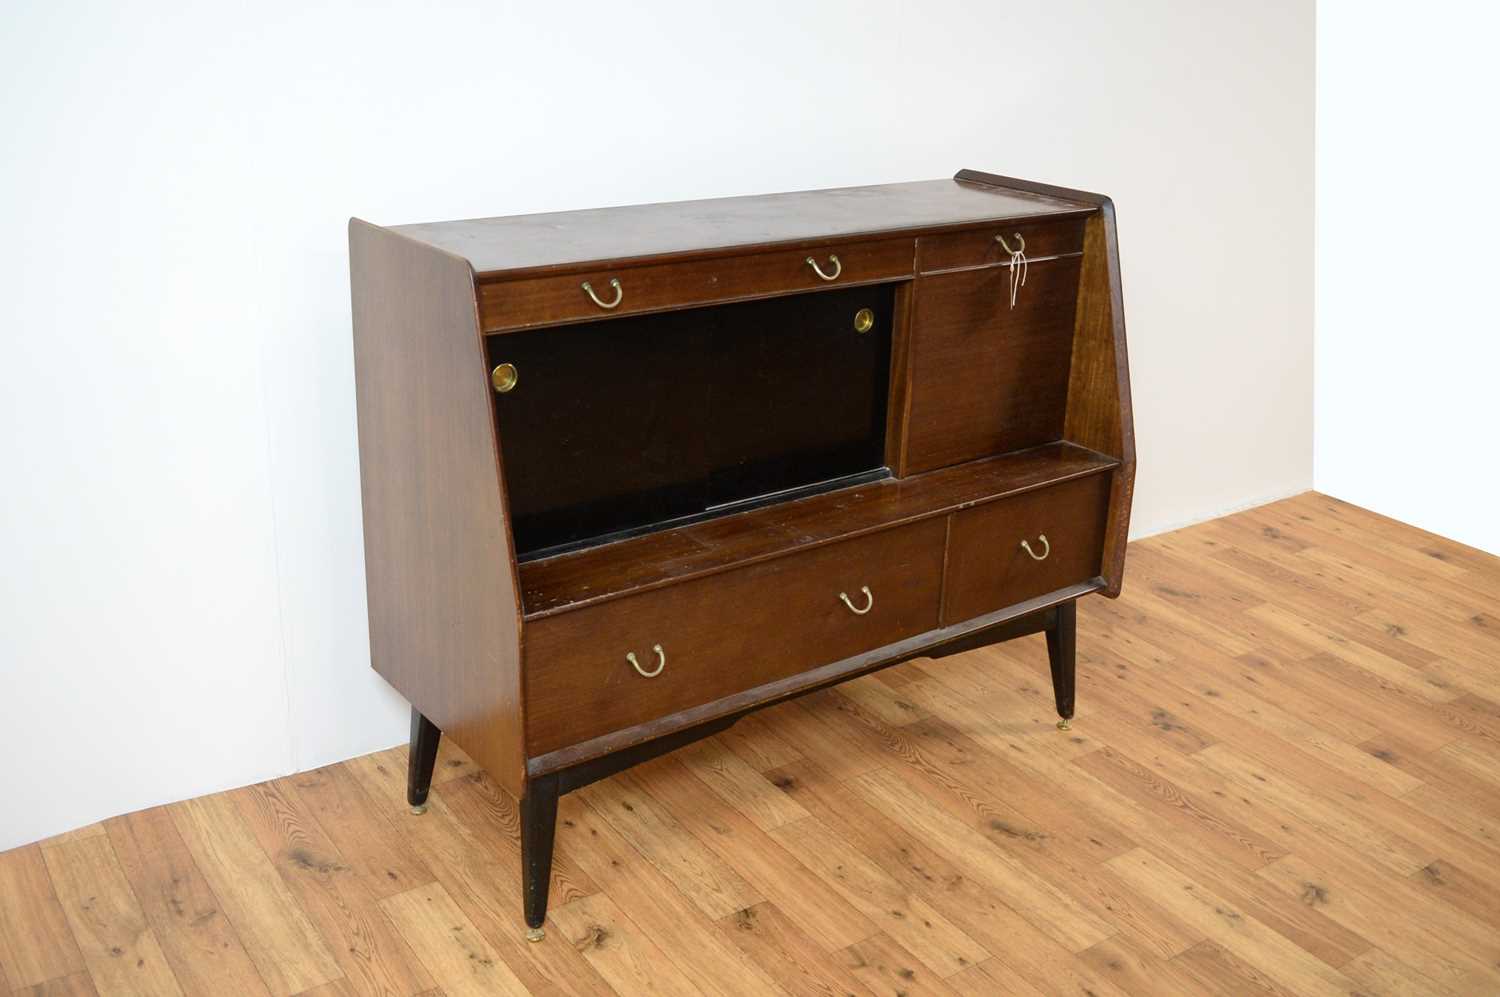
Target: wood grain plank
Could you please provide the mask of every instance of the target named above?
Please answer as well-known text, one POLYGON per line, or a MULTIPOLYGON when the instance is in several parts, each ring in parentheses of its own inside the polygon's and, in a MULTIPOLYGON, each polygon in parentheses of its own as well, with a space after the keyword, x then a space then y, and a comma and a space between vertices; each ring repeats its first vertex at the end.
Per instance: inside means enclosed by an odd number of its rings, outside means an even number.
POLYGON ((792 762, 802 757, 800 752, 786 741, 767 723, 766 714, 750 714, 740 719, 734 726, 717 735, 716 739, 757 771, 764 772, 792 762))
POLYGON ((1431 911, 1409 887, 1409 882, 1385 876, 1370 875, 1353 877, 1313 869, 1294 855, 1260 870, 1261 876, 1368 938, 1422 974, 1466 993, 1479 993, 1500 988, 1500 970, 1495 965, 1494 947, 1500 944, 1500 935, 1488 932, 1488 945, 1476 950, 1469 946, 1477 939, 1470 931, 1455 939, 1447 933, 1455 919, 1430 923, 1421 916, 1431 911), (1413 917, 1398 920, 1390 916, 1393 910, 1411 910, 1413 917))
POLYGON ((444 993, 460 997, 502 994, 526 997, 529 992, 442 888, 435 883, 382 899, 379 904, 401 935, 421 960, 429 974, 441 984, 444 993))
POLYGON ((1068 948, 1078 952, 1110 935, 1113 929, 1072 897, 1024 863, 999 850, 985 836, 928 802, 913 797, 899 778, 881 770, 852 780, 850 785, 872 803, 901 820, 966 867, 970 873, 1008 897, 1008 903, 1022 911, 1049 912, 1040 929, 1068 948))
POLYGON ((697 782, 679 760, 668 756, 621 777, 669 811, 677 821, 725 863, 739 870, 759 895, 775 902, 778 908, 832 951, 873 935, 876 927, 838 894, 818 880, 798 858, 733 809, 705 800, 697 782))
MULTIPOLYGON (((432 987, 434 981, 376 905, 384 893, 371 889, 368 877, 336 847, 301 797, 293 779, 279 779, 232 793, 240 815, 334 956, 345 980, 357 991, 383 997, 403 997, 432 987)), ((371 858, 378 860, 384 851, 379 843, 371 842, 371 858)))
POLYGON ((720 743, 710 740, 684 748, 676 754, 692 773, 722 800, 733 807, 763 830, 769 831, 788 823, 798 821, 808 816, 802 808, 777 790, 764 776, 720 743))
POLYGON ((1101 941, 1080 954, 1081 960, 1114 985, 1136 997, 1196 997, 1203 992, 1202 984, 1182 972, 1176 960, 1168 959, 1147 950, 1128 935, 1121 933, 1101 941))
POLYGON ((157 807, 107 821, 108 838, 146 919, 155 934, 180 987, 186 995, 215 995, 230 991, 252 997, 269 992, 204 876, 198 869, 166 808, 157 807))
POLYGON ((169 808, 178 831, 271 993, 290 996, 343 975, 334 957, 240 815, 232 796, 227 794, 186 801, 169 808))
POLYGON ((942 977, 950 976, 987 959, 991 954, 920 897, 912 896, 899 881, 812 816, 774 830, 771 835, 790 851, 801 856, 813 871, 881 929, 882 933, 942 977))
MULTIPOLYGON (((560 994, 572 997, 613 997, 613 992, 587 961, 568 945, 534 945, 524 939, 518 847, 506 836, 499 836, 480 823, 471 828, 447 804, 445 797, 455 782, 430 793, 426 815, 412 816, 406 804, 405 787, 406 767, 404 749, 395 749, 344 763, 410 850, 421 855, 449 896, 529 990, 543 994, 560 994)), ((557 897, 570 895, 558 888, 557 897)))
POLYGON ((847 947, 837 954, 850 974, 862 984, 865 989, 874 994, 934 995, 941 997, 952 997, 955 993, 939 976, 904 948, 884 933, 879 933, 847 947))
POLYGON ((576 900, 554 911, 551 917, 566 941, 579 951, 620 994, 649 993, 694 997, 702 992, 662 952, 656 942, 631 921, 608 897, 601 894, 576 900))
POLYGON ((630 912, 631 921, 652 939, 672 941, 665 954, 702 993, 726 995, 781 992, 762 966, 750 961, 716 929, 715 922, 700 915, 690 899, 685 896, 589 805, 576 796, 566 796, 560 801, 559 822, 565 832, 558 845, 620 908, 630 912))
POLYGON ((0 969, 9 985, 16 988, 36 985, 85 971, 85 963, 69 927, 67 918, 51 883, 41 849, 34 844, 0 853, 0 969))
POLYGON ((181 989, 139 905, 107 837, 94 834, 50 847, 43 852, 52 883, 96 987, 110 994, 181 995, 181 989))
POLYGON ((1263 924, 1240 911, 1209 888, 1185 876, 1144 849, 1139 849, 1108 863, 1121 877, 1142 893, 1187 919, 1199 921, 1209 935, 1209 939, 1286 986, 1294 993, 1338 995, 1345 997, 1352 988, 1352 981, 1263 924))
POLYGON ((369 895, 379 898, 429 883, 435 878, 420 857, 407 849, 350 772, 340 764, 297 774, 289 779, 292 795, 327 838, 328 843, 340 853, 349 873, 357 877, 369 895))
POLYGON ((748 959, 765 970, 786 993, 798 997, 829 997, 861 993, 863 988, 841 963, 768 901, 763 901, 718 920, 717 927, 748 959))
POLYGON ((695 903, 706 916, 717 919, 758 902, 764 898, 740 873, 688 830, 673 812, 662 806, 636 782, 617 777, 580 790, 583 799, 624 837, 631 841, 660 872, 695 903))
POLYGON ((98 991, 87 972, 82 972, 14 990, 13 995, 28 997, 97 997, 98 991))

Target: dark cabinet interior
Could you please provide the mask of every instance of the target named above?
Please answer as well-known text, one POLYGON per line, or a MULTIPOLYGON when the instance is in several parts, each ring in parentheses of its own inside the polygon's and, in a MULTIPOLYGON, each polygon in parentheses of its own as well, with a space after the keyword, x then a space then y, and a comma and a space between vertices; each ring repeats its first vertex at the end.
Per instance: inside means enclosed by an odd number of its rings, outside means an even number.
POLYGON ((512 364, 518 375, 513 389, 495 396, 517 555, 526 560, 799 495, 815 493, 886 475, 884 461, 894 288, 874 285, 614 319, 487 338, 489 365, 512 364))

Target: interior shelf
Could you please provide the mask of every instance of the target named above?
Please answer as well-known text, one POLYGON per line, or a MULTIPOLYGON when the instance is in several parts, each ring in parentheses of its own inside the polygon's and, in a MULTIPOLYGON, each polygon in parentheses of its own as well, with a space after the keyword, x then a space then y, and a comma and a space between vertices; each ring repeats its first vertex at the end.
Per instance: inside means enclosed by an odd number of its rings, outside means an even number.
POLYGON ((526 618, 545 616, 673 582, 709 574, 794 551, 949 512, 1116 467, 1116 460, 1074 444, 1059 442, 898 479, 886 479, 520 564, 518 569, 526 618))

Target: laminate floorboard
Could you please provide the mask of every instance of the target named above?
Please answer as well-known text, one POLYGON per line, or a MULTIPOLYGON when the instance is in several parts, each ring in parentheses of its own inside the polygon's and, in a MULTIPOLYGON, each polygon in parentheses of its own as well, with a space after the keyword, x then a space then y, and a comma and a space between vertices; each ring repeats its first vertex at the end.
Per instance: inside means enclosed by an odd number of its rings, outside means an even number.
POLYGON ((1151 997, 1161 994, 1495 995, 1500 983, 1500 559, 1321 494, 1311 493, 1132 544, 1122 598, 1079 602, 1078 713, 1071 733, 1056 730, 1042 636, 935 661, 924 658, 753 716, 728 732, 563 798, 547 940, 523 941, 515 804, 449 742, 442 744, 428 813, 413 817, 404 804, 404 747, 262 784, 112 819, 0 854, 0 994, 527 994, 602 997, 643 993, 816 995, 989 994, 1151 997))

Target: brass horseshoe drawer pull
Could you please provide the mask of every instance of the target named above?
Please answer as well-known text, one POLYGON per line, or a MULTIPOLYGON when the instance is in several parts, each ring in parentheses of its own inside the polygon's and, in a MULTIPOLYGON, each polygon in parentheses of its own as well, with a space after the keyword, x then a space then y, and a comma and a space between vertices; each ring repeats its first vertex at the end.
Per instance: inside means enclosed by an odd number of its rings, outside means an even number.
POLYGON ((1033 551, 1031 546, 1027 540, 1022 540, 1020 546, 1031 558, 1038 562, 1043 561, 1050 555, 1050 544, 1044 534, 1039 536, 1039 540, 1043 546, 1043 552, 1039 555, 1033 551))
POLYGON ((656 677, 663 671, 665 664, 665 654, 660 644, 653 645, 653 649, 658 659, 655 669, 648 671, 642 668, 633 651, 626 654, 627 659, 639 675, 648 678, 656 677))
POLYGON ((614 289, 615 293, 613 302, 605 302, 597 295, 589 281, 585 281, 580 285, 593 302, 599 307, 607 310, 616 308, 621 302, 623 298, 623 289, 619 278, 610 279, 610 284, 614 289))
POLYGON ((856 607, 846 593, 842 592, 839 593, 839 598, 850 611, 857 615, 864 615, 870 612, 873 607, 873 594, 868 586, 862 586, 860 590, 866 598, 866 606, 862 609, 856 607))
POLYGON ((832 274, 825 273, 820 267, 816 260, 811 256, 806 257, 806 263, 810 265, 820 279, 830 282, 835 280, 841 275, 841 263, 837 255, 830 254, 829 259, 833 267, 832 274))

